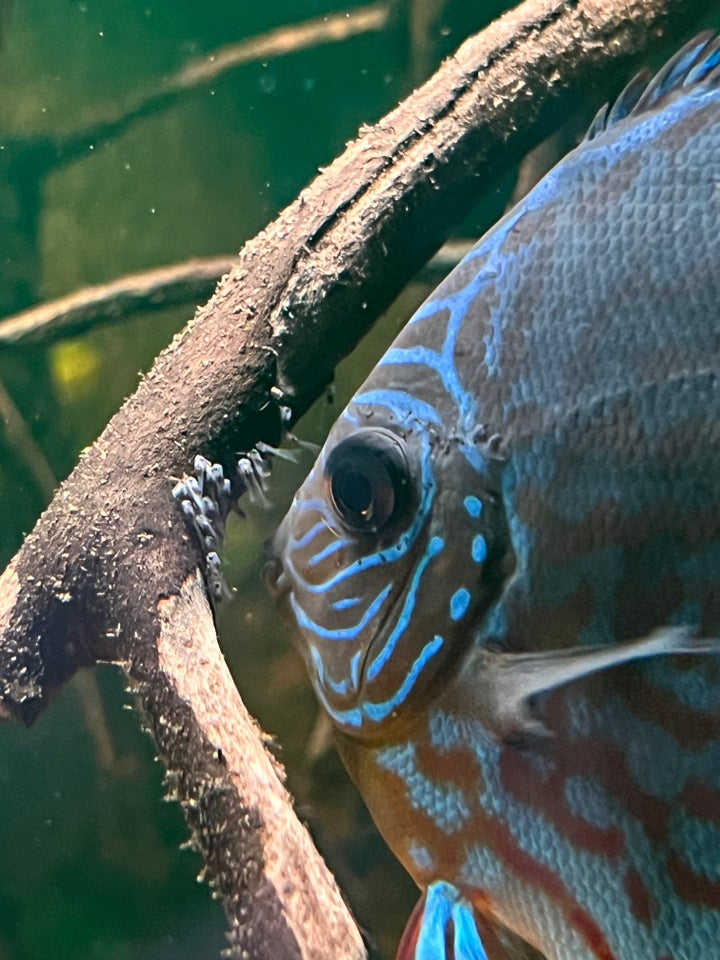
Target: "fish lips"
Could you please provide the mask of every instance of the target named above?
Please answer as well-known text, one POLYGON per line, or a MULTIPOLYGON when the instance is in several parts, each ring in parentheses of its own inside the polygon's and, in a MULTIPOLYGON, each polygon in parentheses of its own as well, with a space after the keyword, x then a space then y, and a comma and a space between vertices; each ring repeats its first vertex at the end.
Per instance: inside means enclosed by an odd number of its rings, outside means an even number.
POLYGON ((261 572, 261 577, 265 586, 278 602, 290 592, 291 586, 289 579, 286 573, 282 558, 287 544, 287 537, 285 531, 286 521, 283 521, 274 536, 264 543, 265 560, 261 572))

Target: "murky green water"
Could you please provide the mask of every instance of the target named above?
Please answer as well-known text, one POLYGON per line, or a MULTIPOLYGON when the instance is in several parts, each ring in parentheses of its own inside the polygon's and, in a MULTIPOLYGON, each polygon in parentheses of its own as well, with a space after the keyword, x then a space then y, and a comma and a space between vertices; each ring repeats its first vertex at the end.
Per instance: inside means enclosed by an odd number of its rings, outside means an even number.
MULTIPOLYGON (((204 88, 133 122, 119 135, 90 142, 75 154, 72 135, 132 104, 141 92, 155 90, 191 61, 221 46, 345 7, 327 0, 270 0, 266 3, 175 0, 21 0, 0 6, 4 18, 0 58, 0 314, 134 271, 204 255, 233 253, 274 216, 355 133, 359 125, 377 120, 468 33, 496 14, 503 2, 449 1, 430 30, 427 50, 409 40, 410 0, 389 4, 393 14, 384 30, 249 63, 204 88)), ((186 834, 178 808, 162 802, 162 776, 149 738, 142 733, 119 674, 108 671, 72 684, 32 730, 0 729, 0 960, 213 957, 224 945, 222 911, 195 877, 202 864, 194 854, 178 850, 186 834)), ((306 465, 278 470, 273 511, 232 527, 227 559, 228 576, 246 600, 223 608, 220 625, 224 648, 247 705, 277 739, 292 790, 379 955, 387 957, 416 898, 413 886, 389 857, 317 723, 319 716, 301 665, 258 582, 260 545, 273 529, 306 465)), ((49 345, 0 350, 0 409, 16 408, 18 428, 0 427, 0 562, 6 564, 48 500, 48 476, 64 478, 160 350, 193 311, 190 305, 49 345)), ((339 374, 337 402, 318 405, 299 432, 319 440, 357 381, 425 292, 415 285, 339 374)), ((471 225, 480 227, 501 210, 506 194, 494 191, 471 225)))

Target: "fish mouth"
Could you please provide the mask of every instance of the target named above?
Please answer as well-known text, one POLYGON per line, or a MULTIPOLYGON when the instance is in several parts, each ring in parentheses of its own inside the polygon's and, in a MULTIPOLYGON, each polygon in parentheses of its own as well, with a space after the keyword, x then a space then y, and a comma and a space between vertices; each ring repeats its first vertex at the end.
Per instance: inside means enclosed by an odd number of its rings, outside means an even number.
POLYGON ((290 592, 290 584, 282 560, 278 555, 270 553, 262 568, 261 573, 261 577, 264 584, 267 589, 276 600, 280 600, 285 595, 290 592))
POLYGON ((283 530, 284 524, 281 524, 274 536, 263 543, 265 559, 261 571, 261 578, 266 588, 277 602, 291 591, 291 585, 282 560, 282 556, 286 548, 287 539, 283 530))
MULTIPOLYGON (((266 560, 262 568, 261 576, 265 586, 280 608, 284 620, 293 626, 293 643, 302 655, 322 700, 331 713, 338 708, 348 709, 356 705, 368 689, 388 666, 395 648, 405 632, 399 628, 407 601, 409 576, 403 576, 396 581, 381 610, 377 611, 375 622, 367 623, 365 636, 346 663, 340 668, 341 678, 335 680, 333 667, 325 661, 321 651, 323 645, 301 628, 292 610, 295 584, 291 569, 287 570, 282 559, 287 546, 287 536, 282 524, 275 535, 265 543, 266 560), (319 667, 318 658, 323 661, 323 668, 319 667)), ((417 565, 417 557, 425 551, 424 539, 421 535, 409 550, 408 560, 412 569, 417 565)))
MULTIPOLYGON (((375 626, 350 670, 347 679, 349 683, 339 700, 343 706, 351 705, 359 698, 366 682, 367 671, 377 654, 378 648, 382 649, 395 628, 403 604, 404 584, 400 584, 379 621, 375 626)), ((282 558, 284 542, 279 530, 275 537, 268 541, 265 546, 266 559, 261 571, 261 577, 265 586, 289 622, 295 622, 290 610, 289 598, 293 591, 293 582, 285 568, 282 558)), ((311 674, 316 671, 307 655, 315 645, 308 637, 303 640, 296 634, 293 639, 306 660, 311 674)), ((333 689, 334 683, 322 683, 325 696, 335 701, 339 693, 333 689)))

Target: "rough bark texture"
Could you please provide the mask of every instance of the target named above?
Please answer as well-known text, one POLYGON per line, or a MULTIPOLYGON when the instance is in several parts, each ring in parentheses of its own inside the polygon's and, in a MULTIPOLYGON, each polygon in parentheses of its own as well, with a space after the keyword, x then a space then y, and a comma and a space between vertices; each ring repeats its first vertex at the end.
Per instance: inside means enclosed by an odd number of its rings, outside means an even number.
POLYGON ((234 690, 221 673, 209 608, 196 599, 198 554, 170 492, 170 478, 182 474, 197 450, 228 463, 232 452, 278 438, 279 418, 268 392, 274 385, 290 396, 298 415, 324 387, 341 355, 346 354, 488 184, 488 179, 532 147, 534 125, 551 104, 561 109, 571 87, 626 74, 637 53, 657 43, 666 28, 687 32, 690 12, 700 13, 712 4, 685 0, 530 0, 467 43, 426 84, 372 129, 368 129, 265 231, 248 244, 213 298, 156 362, 154 368, 81 460, 0 580, 0 712, 29 724, 78 665, 119 660, 131 678, 213 881, 224 900, 237 945, 254 958, 360 957, 361 944, 334 886, 298 824, 279 781, 236 746, 250 723, 234 690))

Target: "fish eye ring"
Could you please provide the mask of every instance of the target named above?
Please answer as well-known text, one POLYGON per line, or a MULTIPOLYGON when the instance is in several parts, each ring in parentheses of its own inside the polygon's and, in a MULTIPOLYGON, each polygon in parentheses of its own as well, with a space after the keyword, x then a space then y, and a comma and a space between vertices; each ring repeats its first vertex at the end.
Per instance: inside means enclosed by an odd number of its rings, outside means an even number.
POLYGON ((343 440, 330 452, 325 467, 325 477, 330 499, 341 522, 352 531, 364 534, 377 534, 392 525, 403 515, 410 501, 411 483, 409 467, 400 442, 391 434, 383 431, 363 430, 343 440))

